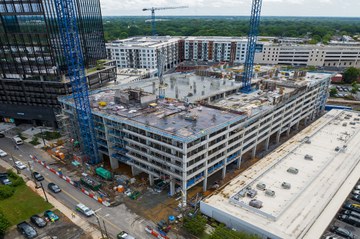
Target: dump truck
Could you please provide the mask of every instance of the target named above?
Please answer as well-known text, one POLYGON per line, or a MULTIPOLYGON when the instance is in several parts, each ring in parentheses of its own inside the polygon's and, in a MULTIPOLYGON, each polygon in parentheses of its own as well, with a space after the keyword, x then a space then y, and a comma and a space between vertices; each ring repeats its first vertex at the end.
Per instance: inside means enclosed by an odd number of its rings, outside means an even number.
POLYGON ((95 171, 98 176, 102 177, 102 178, 107 180, 111 180, 112 178, 111 172, 101 167, 97 167, 95 171))

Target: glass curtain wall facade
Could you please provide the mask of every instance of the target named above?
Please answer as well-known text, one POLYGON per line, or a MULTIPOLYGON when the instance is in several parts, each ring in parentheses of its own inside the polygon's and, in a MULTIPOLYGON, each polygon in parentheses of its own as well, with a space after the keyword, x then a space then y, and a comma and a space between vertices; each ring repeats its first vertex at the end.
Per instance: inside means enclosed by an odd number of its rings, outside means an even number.
MULTIPOLYGON (((0 5, 0 69, 2 78, 19 78, 23 79, 32 78, 40 76, 47 76, 45 80, 55 81, 60 80, 59 76, 66 73, 66 67, 61 46, 61 39, 58 29, 55 6, 53 0, 29 0, 25 1, 11 0, 1 0, 0 5)), ((95 66, 97 60, 106 58, 106 53, 104 39, 100 5, 99 0, 74 0, 77 7, 77 12, 79 21, 80 37, 82 44, 85 63, 86 67, 90 67, 95 66)))

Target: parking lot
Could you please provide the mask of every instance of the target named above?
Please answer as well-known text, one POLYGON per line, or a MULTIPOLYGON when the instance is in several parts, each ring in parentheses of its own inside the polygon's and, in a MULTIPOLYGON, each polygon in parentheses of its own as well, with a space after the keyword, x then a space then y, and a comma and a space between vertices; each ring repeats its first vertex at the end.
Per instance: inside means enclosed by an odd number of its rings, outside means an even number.
MULTIPOLYGON (((338 216, 342 214, 346 209, 342 208, 340 208, 336 215, 330 224, 328 228, 323 235, 322 239, 323 238, 330 239, 330 238, 334 239, 339 238, 345 238, 347 237, 342 237, 331 232, 331 228, 334 226, 343 228, 351 232, 354 236, 353 238, 357 239, 360 238, 360 227, 356 227, 348 223, 342 221, 338 219, 338 216)), ((351 199, 354 194, 353 193, 352 194, 353 190, 348 196, 345 202, 350 202, 350 203, 359 205, 359 210, 360 208, 360 202, 358 202, 354 200, 351 199)), ((359 180, 356 185, 360 185, 360 180, 359 180)))
MULTIPOLYGON (((42 228, 38 228, 27 220, 28 223, 35 228, 38 234, 39 235, 35 238, 44 239, 89 239, 93 237, 89 236, 86 236, 84 231, 79 227, 74 224, 65 216, 59 211, 55 211, 56 215, 58 215, 60 219, 54 223, 48 222, 46 226, 42 228)), ((21 239, 25 238, 17 229, 15 225, 6 235, 3 239, 21 239)), ((43 216, 40 213, 39 216, 43 216)))
POLYGON ((337 91, 338 91, 337 96, 340 97, 344 97, 350 95, 352 88, 351 86, 333 86, 336 87, 337 91))

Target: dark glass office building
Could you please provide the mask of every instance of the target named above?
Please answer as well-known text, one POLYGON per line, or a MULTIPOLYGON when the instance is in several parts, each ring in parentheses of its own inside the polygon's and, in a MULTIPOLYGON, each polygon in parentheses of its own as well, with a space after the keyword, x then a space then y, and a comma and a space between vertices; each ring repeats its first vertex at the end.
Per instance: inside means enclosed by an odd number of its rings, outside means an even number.
MULTIPOLYGON (((67 69, 62 50, 54 0, 0 0, 0 117, 0 121, 11 117, 18 121, 24 120, 36 123, 43 121, 54 121, 53 109, 58 107, 57 99, 59 95, 71 93, 70 81, 66 78, 67 69)), ((106 59, 106 53, 100 5, 99 0, 73 0, 77 9, 79 30, 86 68, 96 67, 97 60, 106 59)), ((99 81, 95 84, 92 76, 93 85, 101 86, 107 75, 110 81, 114 79, 114 67, 108 65, 102 73, 98 75, 99 81)))

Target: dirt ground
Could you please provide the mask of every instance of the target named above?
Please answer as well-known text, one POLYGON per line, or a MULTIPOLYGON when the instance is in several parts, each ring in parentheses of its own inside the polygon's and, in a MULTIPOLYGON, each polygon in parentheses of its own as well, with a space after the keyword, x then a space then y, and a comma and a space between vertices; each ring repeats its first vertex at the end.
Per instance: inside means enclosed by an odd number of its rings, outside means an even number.
MULTIPOLYGON (((55 213, 61 218, 54 223, 47 222, 49 223, 43 228, 38 228, 30 223, 28 219, 27 222, 33 226, 36 230, 38 234, 37 238, 42 239, 49 239, 53 238, 60 239, 92 239, 92 237, 86 235, 86 233, 79 227, 74 224, 65 216, 61 212, 57 211, 55 213)), ((14 225, 5 236, 4 239, 23 239, 24 237, 17 229, 14 225)))

